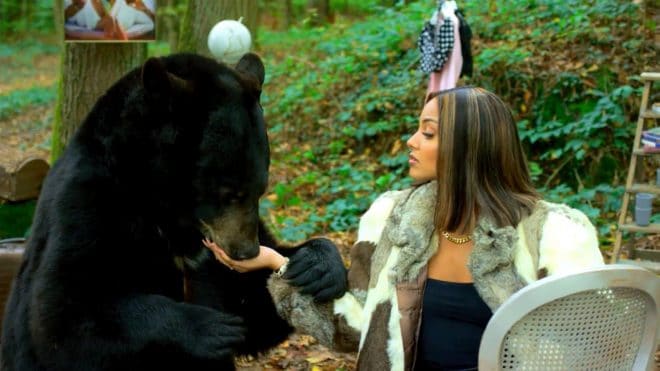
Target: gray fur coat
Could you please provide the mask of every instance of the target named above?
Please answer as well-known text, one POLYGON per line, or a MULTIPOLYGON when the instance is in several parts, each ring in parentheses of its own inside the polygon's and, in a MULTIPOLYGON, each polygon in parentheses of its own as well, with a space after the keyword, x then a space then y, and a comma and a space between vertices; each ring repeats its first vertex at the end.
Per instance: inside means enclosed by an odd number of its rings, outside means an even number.
MULTIPOLYGON (((273 276, 269 282, 269 289, 280 314, 300 331, 315 336, 321 343, 339 350, 352 351, 359 350, 358 370, 406 370, 412 368, 412 360, 416 345, 415 331, 419 324, 419 316, 427 262, 437 249, 438 241, 433 224, 436 183, 431 182, 407 190, 388 192, 379 197, 361 219, 357 243, 352 247, 349 275, 349 291, 340 299, 321 305, 314 303, 309 296, 302 295, 280 278, 273 276)), ((546 274, 564 273, 603 264, 595 229, 584 214, 567 206, 539 201, 532 214, 523 220, 517 227, 496 228, 488 219, 481 218, 472 235, 474 244, 467 266, 474 280, 475 287, 486 304, 494 311, 511 295, 527 284, 546 274)))

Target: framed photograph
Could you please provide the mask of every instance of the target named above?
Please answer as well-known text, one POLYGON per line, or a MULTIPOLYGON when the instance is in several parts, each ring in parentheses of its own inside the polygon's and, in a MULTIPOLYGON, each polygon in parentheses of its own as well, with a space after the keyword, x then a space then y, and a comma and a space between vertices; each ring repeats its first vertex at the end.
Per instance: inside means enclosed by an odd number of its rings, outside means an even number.
POLYGON ((66 42, 113 42, 154 41, 156 33, 156 0, 63 0, 64 22, 64 36, 66 42))

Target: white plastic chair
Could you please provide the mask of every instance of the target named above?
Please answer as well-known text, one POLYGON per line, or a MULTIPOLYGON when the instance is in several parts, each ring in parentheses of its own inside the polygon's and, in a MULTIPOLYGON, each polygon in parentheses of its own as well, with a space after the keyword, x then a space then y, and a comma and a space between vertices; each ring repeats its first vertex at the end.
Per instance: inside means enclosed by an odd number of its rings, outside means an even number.
POLYGON ((479 370, 655 370, 654 357, 658 335, 658 316, 660 300, 660 278, 648 271, 634 266, 620 265, 608 265, 569 275, 553 275, 530 284, 513 295, 494 313, 485 330, 481 341, 479 353, 479 370))

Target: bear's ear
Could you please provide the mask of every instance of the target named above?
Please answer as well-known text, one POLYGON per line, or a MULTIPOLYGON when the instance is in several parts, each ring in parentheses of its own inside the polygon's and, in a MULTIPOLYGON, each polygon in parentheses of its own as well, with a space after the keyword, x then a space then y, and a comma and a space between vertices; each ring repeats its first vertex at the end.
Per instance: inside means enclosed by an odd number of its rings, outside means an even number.
POLYGON ((247 53, 240 59, 235 68, 238 71, 243 74, 251 77, 257 80, 259 84, 258 89, 260 90, 264 82, 265 76, 265 69, 263 63, 258 55, 253 53, 247 53))
POLYGON ((166 68, 160 59, 152 57, 147 60, 143 66, 141 71, 142 77, 142 82, 147 94, 153 97, 171 96, 173 92, 177 91, 190 92, 193 90, 190 82, 168 72, 166 68))

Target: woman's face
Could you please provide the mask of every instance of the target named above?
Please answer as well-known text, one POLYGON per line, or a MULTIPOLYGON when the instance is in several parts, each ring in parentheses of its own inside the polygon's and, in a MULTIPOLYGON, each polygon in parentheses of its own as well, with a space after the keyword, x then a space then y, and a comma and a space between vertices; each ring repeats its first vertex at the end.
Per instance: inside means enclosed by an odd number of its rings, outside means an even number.
POLYGON ((417 130, 407 142, 407 145, 410 151, 409 160, 409 174, 415 181, 420 182, 429 181, 437 178, 437 169, 436 169, 438 146, 439 142, 438 138, 439 126, 438 119, 439 115, 438 98, 432 98, 424 107, 419 118, 419 125, 417 130))

